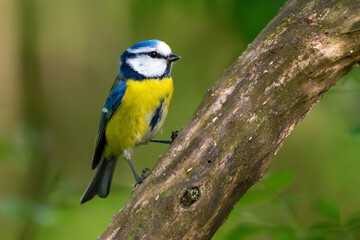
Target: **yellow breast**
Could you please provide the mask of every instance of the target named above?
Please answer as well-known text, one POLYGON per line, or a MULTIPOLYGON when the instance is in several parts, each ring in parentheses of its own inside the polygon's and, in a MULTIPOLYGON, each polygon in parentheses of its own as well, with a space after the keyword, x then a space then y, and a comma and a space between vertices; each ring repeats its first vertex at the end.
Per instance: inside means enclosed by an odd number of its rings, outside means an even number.
POLYGON ((123 100, 120 106, 113 115, 108 124, 105 131, 107 145, 105 148, 105 157, 107 158, 121 155, 124 150, 130 148, 135 145, 149 141, 150 139, 161 127, 167 114, 170 103, 173 93, 173 82, 172 78, 166 78, 162 79, 148 79, 140 81, 132 80, 127 80, 126 84, 127 86, 123 100), (161 120, 153 131, 151 131, 150 123, 155 114, 157 108, 160 106, 162 101, 162 118, 161 120))

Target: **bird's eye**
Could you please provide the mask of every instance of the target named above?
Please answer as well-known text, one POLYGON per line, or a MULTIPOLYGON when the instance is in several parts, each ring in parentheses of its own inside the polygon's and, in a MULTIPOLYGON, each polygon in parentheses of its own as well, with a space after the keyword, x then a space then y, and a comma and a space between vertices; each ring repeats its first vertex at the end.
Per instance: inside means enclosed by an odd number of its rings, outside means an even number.
POLYGON ((156 58, 158 56, 157 52, 153 51, 149 53, 149 56, 153 58, 156 58))

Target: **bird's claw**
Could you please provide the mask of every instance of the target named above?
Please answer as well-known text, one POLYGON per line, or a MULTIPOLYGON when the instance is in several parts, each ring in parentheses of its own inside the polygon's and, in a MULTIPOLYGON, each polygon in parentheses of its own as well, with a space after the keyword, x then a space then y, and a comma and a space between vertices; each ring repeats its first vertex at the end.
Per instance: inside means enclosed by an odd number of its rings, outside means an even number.
POLYGON ((141 178, 144 180, 151 172, 152 171, 148 168, 144 168, 142 172, 141 178))
POLYGON ((173 142, 175 140, 179 133, 179 130, 175 130, 177 131, 172 131, 171 138, 171 142, 173 142))
POLYGON ((142 175, 140 177, 138 176, 135 177, 136 183, 134 185, 135 188, 138 184, 141 184, 144 180, 151 172, 152 171, 148 168, 144 168, 142 172, 142 175))

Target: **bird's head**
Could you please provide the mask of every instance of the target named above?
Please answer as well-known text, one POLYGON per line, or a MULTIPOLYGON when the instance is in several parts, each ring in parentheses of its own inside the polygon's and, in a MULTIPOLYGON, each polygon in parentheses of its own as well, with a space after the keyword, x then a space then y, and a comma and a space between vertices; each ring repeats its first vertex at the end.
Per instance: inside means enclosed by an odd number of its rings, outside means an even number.
POLYGON ((134 79, 139 80, 151 78, 159 78, 170 77, 172 65, 172 63, 181 57, 172 53, 170 48, 165 42, 158 40, 149 40, 147 41, 140 42, 129 48, 120 56, 121 62, 119 71, 121 75, 127 79, 134 79))

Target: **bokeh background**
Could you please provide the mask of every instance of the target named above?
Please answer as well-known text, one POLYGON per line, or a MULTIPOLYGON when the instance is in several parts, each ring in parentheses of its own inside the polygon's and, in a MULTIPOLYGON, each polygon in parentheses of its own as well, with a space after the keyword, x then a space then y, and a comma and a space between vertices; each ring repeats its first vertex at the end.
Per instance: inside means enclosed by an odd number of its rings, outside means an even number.
MULTIPOLYGON (((226 0, 171 1, 167 0, 110 0, 98 1, 76 0, 48 1, 42 0, 1 0, 0 5, 0 170, 0 239, 95 239, 105 228, 130 195, 134 180, 126 161, 119 161, 113 181, 111 194, 106 200, 97 198, 80 207, 79 200, 92 175, 91 164, 95 137, 100 111, 117 72, 119 57, 122 51, 139 41, 156 38, 167 42, 172 48, 173 52, 182 56, 173 69, 175 92, 171 108, 161 138, 168 138, 172 130, 182 129, 198 105, 204 93, 234 61, 273 17, 285 0, 260 0, 248 1, 226 0)), ((276 156, 263 180, 254 186, 234 209, 226 223, 220 229, 212 239, 360 239, 360 70, 354 70, 327 93, 324 98, 295 129, 276 156)), ((151 144, 136 149, 133 162, 138 171, 145 167, 153 167, 159 155, 166 151, 166 146, 151 144)))

